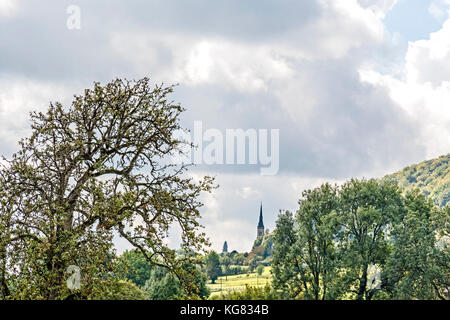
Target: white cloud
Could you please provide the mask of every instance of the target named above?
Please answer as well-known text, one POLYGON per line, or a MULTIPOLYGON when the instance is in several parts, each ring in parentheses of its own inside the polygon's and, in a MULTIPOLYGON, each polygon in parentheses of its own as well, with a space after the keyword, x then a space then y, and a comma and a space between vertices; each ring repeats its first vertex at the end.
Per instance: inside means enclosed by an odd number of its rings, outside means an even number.
POLYGON ((358 3, 364 8, 368 8, 372 10, 379 18, 383 19, 388 11, 392 10, 392 9, 398 2, 398 0, 358 0, 358 3))
POLYGON ((30 133, 29 122, 29 112, 34 110, 39 111, 45 111, 48 107, 50 101, 67 102, 67 98, 70 98, 74 92, 72 89, 60 84, 49 82, 30 80, 17 77, 18 78, 0 77, 0 84, 0 112, 0 150, 14 150, 18 145, 18 140, 26 136, 30 133))
POLYGON ((207 84, 218 85, 223 85, 231 89, 246 92, 255 92, 261 90, 267 90, 272 81, 288 77, 292 72, 287 63, 277 51, 268 45, 246 44, 218 38, 202 39, 186 36, 161 33, 149 33, 142 34, 116 33, 111 38, 111 44, 118 55, 132 63, 137 72, 144 72, 149 69, 156 70, 162 78, 172 82, 178 82, 188 86, 194 86, 207 84), (165 65, 161 65, 159 52, 166 54, 170 59, 165 65))
POLYGON ((19 0, 0 0, 0 16, 9 17, 15 14, 18 8, 18 4, 19 0))
POLYGON ((319 20, 313 22, 307 29, 303 36, 306 41, 302 40, 305 45, 300 47, 308 59, 338 59, 344 57, 351 49, 382 42, 384 38, 384 26, 381 20, 384 16, 383 9, 376 5, 365 8, 360 5, 356 0, 337 0, 333 1, 319 0, 321 6, 323 11, 319 20))
POLYGON ((251 42, 231 36, 203 35, 162 31, 138 31, 116 32, 111 35, 110 40, 113 52, 132 65, 136 73, 144 73, 148 70, 156 71, 159 77, 191 86, 210 84, 218 84, 234 90, 250 93, 268 89, 273 82, 284 79, 287 83, 298 70, 293 70, 290 61, 310 61, 345 58, 351 49, 379 44, 384 40, 385 30, 382 21, 384 15, 394 4, 395 0, 375 1, 365 8, 355 0, 337 0, 333 1, 317 0, 321 13, 318 18, 286 31, 276 38, 269 38, 251 42))
POLYGON ((182 71, 179 75, 179 81, 183 83, 194 84, 211 83, 215 84, 222 83, 233 87, 238 90, 250 92, 254 92, 260 90, 267 90, 271 81, 288 77, 292 72, 286 62, 274 50, 267 46, 252 46, 230 42, 222 40, 205 40, 195 44, 188 50, 185 58, 181 58, 176 64, 179 64, 175 68, 182 71))
POLYGON ((450 18, 444 24, 441 30, 431 34, 429 40, 421 40, 409 43, 408 50, 405 57, 405 63, 401 79, 389 74, 383 75, 373 70, 367 69, 360 70, 361 80, 388 89, 392 99, 414 119, 418 129, 421 133, 421 143, 426 147, 428 159, 450 152, 450 107, 448 103, 450 99, 450 18))
POLYGON ((447 16, 447 12, 440 6, 435 2, 432 2, 429 7, 428 10, 429 14, 435 18, 436 20, 441 21, 447 16))
POLYGON ((450 70, 450 19, 445 22, 440 30, 430 34, 430 38, 427 40, 421 40, 409 43, 408 50, 406 56, 406 71, 407 82, 422 83, 430 82, 438 86, 441 82, 449 80, 450 70))
POLYGON ((428 8, 428 13, 436 19, 437 21, 442 22, 447 18, 449 17, 449 9, 450 1, 448 0, 433 0, 428 8))
POLYGON ((236 195, 242 198, 243 199, 248 199, 252 198, 254 200, 261 196, 261 193, 251 187, 247 186, 240 188, 235 191, 236 195))

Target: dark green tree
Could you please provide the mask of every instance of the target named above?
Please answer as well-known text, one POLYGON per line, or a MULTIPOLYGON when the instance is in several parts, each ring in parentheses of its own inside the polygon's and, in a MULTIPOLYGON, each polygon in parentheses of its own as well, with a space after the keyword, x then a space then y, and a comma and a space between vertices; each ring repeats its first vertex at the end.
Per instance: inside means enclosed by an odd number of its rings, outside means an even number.
POLYGON ((120 281, 112 282, 108 281, 106 285, 103 290, 95 292, 96 293, 90 297, 90 299, 103 300, 148 300, 149 296, 147 292, 142 289, 132 282, 124 280, 118 280, 120 281))
POLYGON ((395 240, 392 254, 389 258, 383 276, 385 288, 393 299, 439 299, 446 300, 450 299, 450 294, 448 290, 450 286, 450 207, 440 209, 434 206, 431 200, 426 198, 416 190, 406 195, 405 204, 408 211, 400 223, 395 226, 392 235, 395 240))
POLYGON ((279 228, 278 224, 275 239, 278 251, 282 245, 284 251, 281 256, 277 253, 273 263, 277 275, 283 273, 282 282, 275 282, 275 287, 284 288, 284 283, 288 283, 295 288, 293 298, 303 291, 303 298, 319 300, 334 298, 333 291, 329 288, 336 273, 336 250, 334 241, 337 230, 337 225, 333 219, 338 205, 336 188, 327 183, 313 190, 308 190, 303 193, 303 198, 299 203, 300 207, 296 215, 295 229, 288 225, 293 223, 289 217, 281 217, 279 228), (285 270, 292 267, 291 272, 285 270))
POLYGON ((258 275, 261 276, 264 270, 264 267, 260 265, 261 266, 258 266, 256 270, 258 275))
POLYGON ((336 214, 336 221, 339 226, 339 232, 337 236, 339 240, 340 258, 345 272, 343 276, 341 287, 355 294, 356 299, 366 299, 370 300, 379 289, 370 285, 369 270, 370 266, 376 266, 382 270, 390 253, 388 240, 389 231, 393 228, 393 224, 404 216, 403 200, 398 187, 392 183, 381 183, 376 180, 360 180, 352 179, 343 185, 339 192, 339 209, 336 214))
POLYGON ((182 290, 180 284, 180 282, 174 275, 167 271, 167 269, 159 267, 153 267, 150 277, 145 284, 144 289, 148 294, 150 300, 176 300, 182 298, 182 290))
POLYGON ((223 273, 226 277, 227 280, 227 276, 230 275, 230 271, 231 261, 230 257, 227 255, 225 255, 221 257, 221 262, 220 262, 223 267, 223 273))
POLYGON ((122 267, 123 273, 124 278, 131 281, 140 287, 143 288, 146 282, 150 277, 152 266, 145 257, 139 250, 134 249, 126 251, 119 257, 119 267, 122 267))
POLYGON ((276 226, 273 247, 273 253, 272 270, 273 280, 272 284, 274 288, 281 291, 282 298, 298 298, 301 292, 305 289, 306 281, 304 277, 306 270, 304 263, 301 262, 300 258, 300 249, 297 242, 296 224, 292 213, 288 211, 281 211, 276 222, 276 226))
POLYGON ((221 276, 222 272, 221 268, 219 255, 214 251, 211 251, 206 257, 205 261, 206 265, 206 272, 208 277, 211 281, 212 283, 216 283, 215 282, 219 276, 221 276))

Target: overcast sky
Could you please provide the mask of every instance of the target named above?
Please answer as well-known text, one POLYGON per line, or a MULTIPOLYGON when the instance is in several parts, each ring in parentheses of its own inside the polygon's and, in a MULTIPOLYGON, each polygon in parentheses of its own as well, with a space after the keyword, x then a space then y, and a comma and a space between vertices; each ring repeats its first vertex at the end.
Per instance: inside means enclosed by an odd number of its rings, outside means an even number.
POLYGON ((201 120, 205 129, 280 129, 280 170, 276 176, 261 176, 255 166, 198 166, 192 175, 213 174, 221 188, 204 198, 203 223, 216 251, 227 239, 230 250, 248 251, 255 237, 260 204, 262 200, 265 226, 273 230, 279 209, 295 210, 302 190, 316 186, 325 181, 340 182, 353 177, 378 177, 414 163, 450 152, 450 0, 255 0, 127 1, 103 0, 65 1, 0 0, 0 154, 9 155, 16 150, 18 139, 29 134, 28 112, 35 109, 45 110, 50 101, 70 102, 73 95, 92 85, 93 81, 107 82, 117 77, 135 79, 148 76, 156 83, 180 83, 172 98, 188 109, 182 119, 185 127, 192 128, 195 120, 201 120), (80 29, 68 29, 67 22, 73 12, 66 11, 73 4, 80 9, 80 29))

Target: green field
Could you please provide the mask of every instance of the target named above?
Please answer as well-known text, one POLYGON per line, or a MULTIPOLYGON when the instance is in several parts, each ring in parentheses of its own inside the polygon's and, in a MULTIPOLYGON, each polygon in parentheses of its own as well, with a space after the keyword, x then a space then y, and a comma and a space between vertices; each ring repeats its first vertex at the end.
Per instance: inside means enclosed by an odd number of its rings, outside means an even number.
POLYGON ((240 291, 244 290, 246 285, 256 287, 263 287, 267 284, 271 283, 270 267, 264 267, 264 270, 261 276, 256 273, 234 275, 226 277, 219 277, 213 285, 209 280, 208 286, 211 291, 211 298, 215 295, 219 295, 222 293, 226 293, 234 291, 240 291))

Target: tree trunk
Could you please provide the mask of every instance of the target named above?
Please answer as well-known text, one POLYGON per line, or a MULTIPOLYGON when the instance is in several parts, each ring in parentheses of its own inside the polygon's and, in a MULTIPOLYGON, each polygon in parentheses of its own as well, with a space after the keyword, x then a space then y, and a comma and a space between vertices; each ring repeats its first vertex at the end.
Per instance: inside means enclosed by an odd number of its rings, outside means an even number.
POLYGON ((10 291, 7 285, 6 278, 6 254, 4 250, 3 249, 0 253, 0 264, 1 262, 0 271, 0 300, 4 300, 10 295, 10 291))
POLYGON ((360 283, 357 298, 357 300, 363 300, 365 296, 367 284, 367 272, 368 266, 366 265, 364 265, 363 269, 363 273, 360 279, 360 283))

